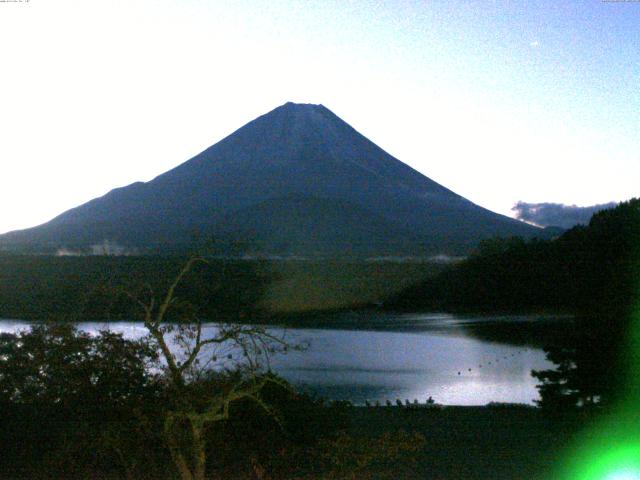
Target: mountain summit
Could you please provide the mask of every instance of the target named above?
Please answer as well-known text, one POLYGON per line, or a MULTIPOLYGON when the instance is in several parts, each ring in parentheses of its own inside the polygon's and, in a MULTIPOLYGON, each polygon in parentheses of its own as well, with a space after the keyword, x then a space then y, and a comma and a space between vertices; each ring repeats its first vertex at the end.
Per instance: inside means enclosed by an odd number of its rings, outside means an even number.
POLYGON ((222 248, 240 248, 245 253, 289 255, 425 255, 466 253, 482 239, 497 236, 534 236, 539 229, 480 207, 426 177, 382 150, 322 105, 287 103, 249 123, 188 161, 146 183, 139 182, 117 189, 66 212, 40 226, 0 236, 0 247, 6 249, 51 252, 62 248, 86 250, 105 243, 142 252, 163 251, 186 248, 197 233, 200 238, 214 236, 222 248))

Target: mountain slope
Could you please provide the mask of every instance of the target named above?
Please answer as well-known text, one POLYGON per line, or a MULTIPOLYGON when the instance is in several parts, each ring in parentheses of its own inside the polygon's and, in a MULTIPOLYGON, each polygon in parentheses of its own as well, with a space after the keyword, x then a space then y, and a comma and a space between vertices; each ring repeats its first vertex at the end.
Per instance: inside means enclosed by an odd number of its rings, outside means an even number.
POLYGON ((367 254, 381 253, 392 254, 465 253, 485 237, 519 235, 528 237, 539 233, 538 229, 479 207, 414 170, 385 152, 323 106, 288 103, 256 119, 188 161, 146 183, 137 183, 118 189, 62 214, 41 226, 0 236, 0 247, 49 251, 59 248, 83 248, 107 240, 145 251, 179 247, 188 243, 196 231, 203 235, 211 234, 230 242, 238 240, 247 242, 264 253, 299 254, 334 253, 347 245, 356 253, 367 254), (296 231, 293 243, 286 237, 296 231), (281 247, 295 244, 291 251, 281 247), (257 238, 247 238, 252 232, 256 233, 257 238))

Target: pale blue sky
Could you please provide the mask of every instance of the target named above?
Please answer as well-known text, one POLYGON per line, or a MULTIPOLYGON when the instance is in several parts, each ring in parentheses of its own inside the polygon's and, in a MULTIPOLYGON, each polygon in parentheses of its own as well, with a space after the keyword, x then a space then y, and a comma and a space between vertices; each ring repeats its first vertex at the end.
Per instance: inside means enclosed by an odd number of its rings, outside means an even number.
POLYGON ((591 0, 452 1, 301 1, 31 0, 27 3, 0 3, 0 156, 2 168, 0 232, 35 225, 113 188, 139 180, 145 181, 179 164, 257 116, 287 101, 323 104, 391 154, 449 188, 483 206, 507 215, 515 201, 593 204, 640 195, 640 3, 591 0))

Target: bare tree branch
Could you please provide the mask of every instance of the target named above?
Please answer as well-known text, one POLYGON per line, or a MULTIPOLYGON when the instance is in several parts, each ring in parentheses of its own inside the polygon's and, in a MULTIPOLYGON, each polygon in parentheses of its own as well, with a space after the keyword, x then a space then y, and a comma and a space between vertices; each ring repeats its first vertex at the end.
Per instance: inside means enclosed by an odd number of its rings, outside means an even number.
POLYGON ((204 338, 202 320, 194 314, 192 323, 176 327, 166 323, 167 312, 176 302, 175 292, 179 284, 196 263, 208 263, 203 257, 192 257, 187 261, 169 287, 158 307, 152 290, 147 302, 127 292, 128 296, 143 310, 144 324, 150 335, 155 341, 167 366, 170 381, 176 392, 171 410, 166 413, 164 432, 172 459, 182 480, 201 480, 205 479, 206 453, 206 429, 215 423, 229 418, 230 404, 245 399, 251 400, 280 423, 274 411, 260 398, 260 392, 269 382, 289 389, 285 382, 269 374, 259 374, 263 357, 270 372, 270 354, 287 351, 291 346, 284 339, 268 331, 265 327, 246 325, 221 325, 211 338, 204 338), (199 391, 189 388, 198 385, 198 380, 211 381, 211 372, 226 368, 225 359, 217 356, 219 349, 229 347, 227 360, 231 360, 234 349, 242 354, 242 358, 235 359, 232 363, 237 369, 235 373, 231 370, 222 370, 228 373, 239 375, 239 379, 230 385, 212 383, 213 391, 207 393, 204 406, 201 397, 191 397, 199 391), (172 351, 167 336, 173 331, 173 342, 182 350, 177 354, 172 351), (181 445, 185 440, 179 440, 186 433, 191 442, 188 447, 181 445), (205 357, 204 349, 208 346, 217 346, 215 350, 208 349, 205 357), (200 364, 200 357, 206 358, 205 364, 200 364))
POLYGON ((184 277, 192 268, 196 263, 201 262, 207 264, 209 263, 203 258, 198 256, 196 257, 191 257, 183 267, 167 291, 164 300, 160 306, 155 320, 155 324, 158 325, 162 322, 169 307, 174 300, 174 296, 175 290, 184 277))

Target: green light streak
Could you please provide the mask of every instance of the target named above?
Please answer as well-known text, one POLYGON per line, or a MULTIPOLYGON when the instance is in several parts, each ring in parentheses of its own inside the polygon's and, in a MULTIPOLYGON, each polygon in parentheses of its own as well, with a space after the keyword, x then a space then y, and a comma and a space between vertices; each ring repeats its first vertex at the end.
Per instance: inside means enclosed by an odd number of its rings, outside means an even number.
MULTIPOLYGON (((583 462, 583 466, 576 469, 568 478, 579 480, 625 480, 629 479, 640 480, 640 443, 625 445, 613 445, 589 452, 582 458, 583 462)), ((577 456, 575 460, 580 460, 577 456)))
POLYGON ((625 384, 626 388, 624 399, 609 415, 590 427, 579 437, 562 469, 562 474, 553 478, 571 480, 640 480, 640 249, 635 257, 635 276, 638 280, 635 307, 632 311, 627 334, 627 344, 625 350, 625 362, 628 367, 625 384))

